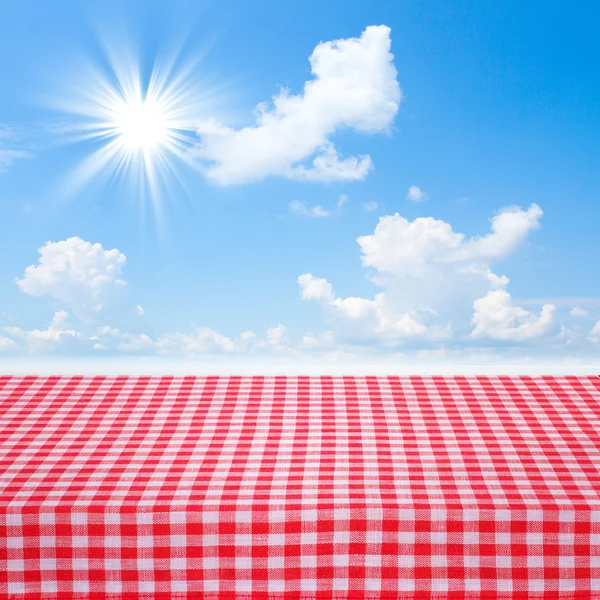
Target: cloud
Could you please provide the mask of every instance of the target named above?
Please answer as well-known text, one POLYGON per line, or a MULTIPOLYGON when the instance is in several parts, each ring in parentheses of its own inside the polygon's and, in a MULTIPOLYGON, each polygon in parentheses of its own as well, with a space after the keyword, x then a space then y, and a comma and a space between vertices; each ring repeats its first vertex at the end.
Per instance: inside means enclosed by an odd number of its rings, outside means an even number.
POLYGON ((268 345, 275 349, 280 350, 284 349, 289 348, 291 344, 291 340, 288 334, 287 328, 284 325, 280 324, 275 327, 269 328, 266 333, 266 341, 268 345))
POLYGON ((39 249, 38 264, 27 267, 22 277, 16 281, 22 291, 31 296, 42 296, 47 295, 65 303, 80 316, 102 310, 104 302, 110 299, 118 290, 123 288, 127 283, 120 278, 122 269, 126 263, 126 256, 116 249, 106 250, 98 243, 93 244, 78 237, 72 237, 60 242, 48 242, 39 249))
POLYGON ((19 132, 17 128, 13 126, 11 126, 0 124, 0 142, 4 142, 5 140, 16 139, 20 138, 19 132))
POLYGON ((293 200, 289 205, 289 209, 291 213, 297 216, 302 216, 314 218, 325 218, 331 216, 331 212, 318 205, 310 208, 306 202, 298 200, 293 200))
POLYGON ((231 338, 223 335, 207 327, 197 327, 190 333, 177 333, 162 335, 155 343, 156 350, 160 354, 189 355, 222 354, 241 354, 251 350, 256 340, 254 332, 248 331, 243 333, 237 338, 231 338))
POLYGON ((362 236, 357 239, 363 253, 362 260, 364 266, 373 267, 383 273, 390 273, 400 277, 422 277, 434 267, 443 266, 446 270, 459 269, 462 273, 467 266, 469 273, 477 272, 487 278, 489 273, 482 263, 504 258, 516 250, 523 242, 530 231, 539 228, 539 220, 543 213, 539 206, 533 203, 527 211, 512 207, 508 207, 491 219, 491 233, 485 236, 466 239, 464 235, 453 231, 449 223, 429 217, 418 218, 410 222, 397 213, 392 216, 381 217, 373 235, 362 236))
POLYGON ((363 208, 368 212, 372 212, 377 210, 379 206, 378 202, 372 201, 368 201, 370 202, 364 203, 362 204, 363 208))
POLYGON ((560 328, 559 339, 565 342, 565 344, 570 345, 574 343, 576 339, 576 332, 561 324, 560 328))
POLYGON ((588 335, 588 340, 593 342, 596 343, 600 343, 600 319, 593 327, 590 331, 588 335))
POLYGON ((429 331, 426 326, 414 319, 415 314, 405 313, 395 318, 386 310, 384 294, 377 294, 373 300, 359 297, 336 297, 332 286, 326 279, 314 277, 310 272, 299 276, 297 280, 301 291, 301 299, 320 302, 326 309, 331 317, 344 319, 344 326, 347 332, 349 321, 359 325, 358 330, 366 335, 370 333, 375 334, 383 339, 396 338, 439 337, 439 332, 429 331))
POLYGON ((148 335, 144 333, 137 333, 123 332, 119 328, 107 325, 97 328, 93 335, 89 335, 88 340, 93 343, 94 350, 108 350, 110 349, 134 353, 141 351, 148 351, 153 354, 156 350, 156 342, 148 335))
MULTIPOLYGON (((525 309, 514 302, 507 289, 510 280, 503 274, 495 272, 494 263, 514 253, 540 225, 542 210, 534 203, 527 209, 508 206, 490 219, 490 229, 485 235, 470 237, 454 231, 449 223, 429 217, 408 220, 398 214, 381 216, 372 233, 356 238, 368 281, 379 289, 370 297, 339 295, 328 280, 308 272, 297 277, 301 300, 319 303, 328 325, 323 333, 308 332, 294 339, 284 325, 278 324, 260 335, 247 330, 236 336, 224 335, 208 327, 194 327, 188 331, 155 335, 135 330, 144 319, 133 319, 133 314, 144 315, 143 306, 132 303, 123 322, 115 326, 115 315, 107 310, 107 302, 126 285, 121 276, 127 257, 116 249, 110 250, 77 238, 48 243, 41 248, 38 263, 27 268, 17 283, 25 293, 34 296, 47 295, 72 308, 71 314, 81 320, 80 326, 70 325, 67 311, 57 310, 47 329, 24 330, 17 327, 4 327, 0 333, 0 350, 29 352, 114 353, 149 356, 268 356, 301 357, 304 353, 338 358, 377 355, 399 346, 413 348, 415 358, 455 357, 458 349, 469 348, 487 358, 495 356, 494 351, 498 345, 523 344, 543 337, 546 349, 559 351, 585 335, 587 330, 576 324, 572 330, 562 327, 557 335, 550 337, 556 325, 556 307, 547 301, 539 308, 525 309), (99 326, 97 321, 85 318, 89 312, 101 311, 108 314, 109 325, 99 326)), ((590 342, 600 342, 600 325, 599 321, 587 335, 590 342)), ((578 301, 571 299, 562 309, 565 314, 578 301)), ((542 300, 528 303, 537 306, 542 300)))
POLYGON ((301 289, 301 297, 305 300, 332 300, 334 295, 332 286, 326 279, 314 277, 312 274, 308 273, 299 276, 297 279, 301 289))
POLYGON ((4 172, 10 167, 17 161, 23 159, 32 158, 34 155, 27 151, 10 149, 0 148, 0 173, 4 172))
POLYGON ((426 194, 417 186, 411 185, 408 190, 407 194, 406 199, 412 202, 416 203, 424 201, 426 198, 426 194))
POLYGON ((367 299, 350 297, 345 299, 336 298, 331 284, 326 280, 322 278, 318 278, 307 272, 306 274, 300 275, 297 279, 301 289, 301 296, 303 300, 323 301, 328 305, 336 307, 343 313, 350 318, 361 318, 366 316, 371 313, 374 307, 374 302, 367 299))
POLYGON ((304 350, 323 350, 332 349, 336 347, 335 333, 328 330, 320 333, 315 333, 309 332, 303 335, 300 342, 300 347, 304 350))
POLYGON ((568 313, 572 316, 578 318, 584 318, 588 316, 589 316, 589 312, 580 307, 575 307, 568 313))
POLYGON ((313 78, 305 83, 302 94, 294 95, 284 88, 273 98, 271 107, 266 103, 259 104, 255 111, 257 124, 236 130, 211 119, 200 124, 197 131, 202 141, 192 152, 201 162, 208 178, 221 185, 232 185, 259 181, 271 176, 313 181, 350 181, 364 179, 373 166, 369 155, 342 157, 330 138, 335 132, 346 129, 365 134, 386 133, 398 111, 401 95, 391 52, 390 29, 384 25, 367 27, 359 37, 319 43, 309 58, 313 78))
POLYGON ((19 341, 23 347, 30 352, 37 353, 48 351, 53 351, 60 347, 68 346, 70 342, 82 340, 81 334, 74 330, 68 321, 68 313, 63 310, 57 310, 47 329, 43 330, 36 329, 30 330, 26 330, 16 327, 5 327, 4 330, 13 340, 14 348, 19 341))
POLYGON ((466 238, 464 234, 454 232, 449 223, 429 217, 418 218, 411 222, 398 214, 380 217, 373 234, 356 238, 362 252, 362 265, 370 269, 367 277, 382 290, 371 299, 358 297, 336 297, 331 283, 310 273, 297 277, 302 299, 321 302, 328 320, 338 323, 340 332, 348 331, 350 324, 360 325, 355 331, 364 336, 374 336, 385 343, 401 342, 406 339, 440 340, 458 336, 466 340, 474 324, 474 336, 508 340, 532 339, 548 332, 555 309, 550 305, 544 306, 539 317, 512 304, 506 288, 509 282, 505 275, 498 275, 492 271, 491 264, 515 252, 530 232, 538 227, 542 211, 534 204, 527 211, 510 206, 491 219, 491 232, 483 237, 466 238), (502 308, 502 319, 495 323, 489 313, 493 306, 502 308))
POLYGON ((514 305, 509 294, 505 289, 489 291, 486 296, 475 301, 474 306, 475 312, 472 320, 474 328, 471 334, 475 338, 486 337, 497 340, 512 341, 521 341, 538 337, 548 332, 553 322, 555 307, 549 304, 544 305, 539 316, 529 311, 514 305))
MULTIPOLYGON (((310 344, 302 341, 296 345, 284 325, 280 324, 266 330, 264 336, 260 337, 253 331, 248 330, 235 337, 226 336, 208 327, 195 327, 189 332, 168 333, 153 338, 146 334, 135 334, 126 332, 107 326, 98 329, 97 334, 89 339, 96 344, 100 344, 102 349, 111 348, 123 353, 154 354, 165 356, 207 356, 212 355, 225 356, 260 355, 269 355, 287 353, 297 353, 302 349, 317 349, 316 344, 309 348, 310 344)), ((330 338, 325 334, 316 334, 315 339, 319 340, 319 349, 330 338)))
POLYGON ((365 179, 367 175, 372 168, 372 162, 370 156, 352 157, 342 159, 332 143, 328 142, 320 146, 320 154, 314 158, 310 167, 303 165, 299 165, 294 168, 292 174, 292 179, 324 183, 334 181, 359 181, 365 179))
POLYGON ((492 233, 480 238, 475 238, 469 241, 465 248, 468 254, 491 260, 503 258, 513 253, 516 248, 521 245, 531 230, 537 229, 541 226, 539 221, 543 213, 542 209, 534 202, 526 212, 517 207, 508 207, 491 219, 491 227, 492 233))
POLYGON ((18 345, 11 339, 7 337, 0 335, 0 352, 4 352, 13 351, 18 349, 18 345))
POLYGON ((349 198, 347 195, 343 194, 339 196, 337 203, 337 208, 341 210, 344 205, 349 202, 349 198))

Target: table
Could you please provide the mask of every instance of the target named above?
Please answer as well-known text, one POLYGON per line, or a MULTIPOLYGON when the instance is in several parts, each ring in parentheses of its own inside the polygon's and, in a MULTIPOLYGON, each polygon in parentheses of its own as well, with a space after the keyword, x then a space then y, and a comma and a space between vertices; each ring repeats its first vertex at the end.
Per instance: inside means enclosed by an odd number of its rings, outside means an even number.
POLYGON ((600 598, 600 378, 593 375, 517 377, 334 376, 92 377, 0 377, 0 598, 33 600, 173 598, 178 599, 391 599, 600 598))

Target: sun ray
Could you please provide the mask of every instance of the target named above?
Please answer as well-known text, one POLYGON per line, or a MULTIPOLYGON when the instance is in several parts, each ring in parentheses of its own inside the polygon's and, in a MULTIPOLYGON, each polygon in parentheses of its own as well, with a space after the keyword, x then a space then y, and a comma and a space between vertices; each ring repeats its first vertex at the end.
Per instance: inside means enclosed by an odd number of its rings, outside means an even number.
POLYGON ((93 144, 97 147, 71 170, 65 183, 66 194, 71 197, 97 178, 111 181, 128 179, 135 187, 137 196, 142 200, 149 200, 158 218, 161 211, 161 193, 175 185, 183 188, 182 166, 194 166, 193 155, 189 150, 198 143, 197 124, 219 94, 213 89, 202 89, 192 61, 181 63, 173 53, 155 61, 147 81, 143 81, 139 64, 130 55, 107 48, 106 57, 110 69, 103 70, 98 64, 87 64, 83 86, 72 85, 72 94, 55 107, 71 117, 66 131, 69 142, 93 144))

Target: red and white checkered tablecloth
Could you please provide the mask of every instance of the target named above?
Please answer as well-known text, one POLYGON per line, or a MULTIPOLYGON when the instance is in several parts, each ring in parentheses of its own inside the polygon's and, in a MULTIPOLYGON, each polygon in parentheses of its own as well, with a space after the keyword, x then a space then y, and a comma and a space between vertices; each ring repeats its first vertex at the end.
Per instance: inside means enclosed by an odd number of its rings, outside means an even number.
POLYGON ((0 377, 0 598, 33 599, 241 598, 246 599, 353 599, 600 598, 600 377, 578 377, 312 377, 101 377, 0 377))

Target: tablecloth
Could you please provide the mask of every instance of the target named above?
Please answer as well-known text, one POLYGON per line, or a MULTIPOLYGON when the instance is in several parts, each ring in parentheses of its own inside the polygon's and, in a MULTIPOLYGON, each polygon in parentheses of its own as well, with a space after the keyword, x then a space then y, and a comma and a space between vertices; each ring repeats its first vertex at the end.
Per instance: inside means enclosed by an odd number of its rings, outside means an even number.
POLYGON ((355 599, 600 598, 600 379, 593 375, 516 377, 335 376, 91 377, 0 377, 0 598, 33 599, 241 598, 246 599, 355 599))

